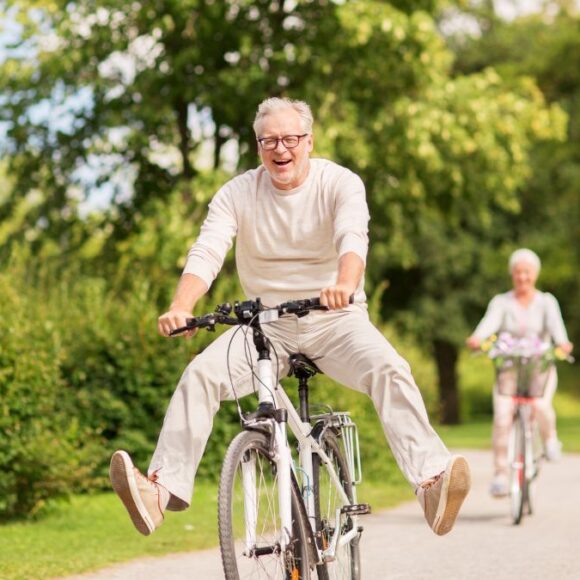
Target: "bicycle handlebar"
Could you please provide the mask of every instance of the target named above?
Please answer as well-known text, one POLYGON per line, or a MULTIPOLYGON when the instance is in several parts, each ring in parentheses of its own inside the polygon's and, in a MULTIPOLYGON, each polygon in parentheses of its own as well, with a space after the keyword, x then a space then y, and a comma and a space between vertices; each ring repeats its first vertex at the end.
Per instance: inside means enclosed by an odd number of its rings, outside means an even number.
MULTIPOLYGON (((169 336, 175 336, 187 331, 199 328, 205 328, 209 331, 214 331, 216 324, 233 325, 251 324, 257 316, 264 312, 272 312, 280 316, 284 314, 293 314, 301 318, 314 310, 328 310, 328 307, 320 303, 320 298, 314 298, 295 300, 286 302, 272 308, 264 307, 260 299, 240 302, 236 301, 232 307, 230 303, 224 303, 217 306, 214 312, 198 317, 186 318, 186 326, 175 329, 169 333, 169 336), (235 317, 231 316, 232 310, 235 317)), ((349 304, 354 303, 354 294, 349 297, 349 304)))

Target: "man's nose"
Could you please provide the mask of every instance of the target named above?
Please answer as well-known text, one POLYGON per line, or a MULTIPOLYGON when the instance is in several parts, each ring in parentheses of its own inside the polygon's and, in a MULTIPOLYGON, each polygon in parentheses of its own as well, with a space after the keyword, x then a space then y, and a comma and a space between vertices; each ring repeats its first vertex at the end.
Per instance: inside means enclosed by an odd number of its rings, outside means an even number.
POLYGON ((278 140, 276 146, 274 150, 277 152, 283 152, 288 149, 286 147, 283 143, 282 140, 278 140))

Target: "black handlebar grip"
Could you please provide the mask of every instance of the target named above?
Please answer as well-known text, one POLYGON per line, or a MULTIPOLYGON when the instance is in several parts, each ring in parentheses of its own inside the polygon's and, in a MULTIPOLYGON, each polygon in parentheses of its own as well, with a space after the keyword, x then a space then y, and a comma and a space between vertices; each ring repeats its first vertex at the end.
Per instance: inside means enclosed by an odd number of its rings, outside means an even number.
MULTIPOLYGON (((318 297, 316 298, 310 299, 311 304, 314 306, 320 306, 320 298, 318 297)), ((353 304, 354 302, 354 294, 351 294, 349 298, 349 304, 353 304)))
POLYGON ((194 318, 186 318, 186 326, 175 329, 169 332, 169 336, 175 336, 187 331, 194 329, 198 327, 198 319, 194 318))

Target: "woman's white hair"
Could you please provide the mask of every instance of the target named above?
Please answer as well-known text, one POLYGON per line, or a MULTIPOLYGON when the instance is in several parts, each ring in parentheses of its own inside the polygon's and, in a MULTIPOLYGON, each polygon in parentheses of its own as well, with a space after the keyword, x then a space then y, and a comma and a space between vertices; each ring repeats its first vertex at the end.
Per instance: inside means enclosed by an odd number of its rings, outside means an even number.
POLYGON ((276 111, 290 108, 296 111, 299 115, 301 119, 302 129, 305 133, 311 133, 313 124, 313 116, 309 105, 303 101, 286 98, 273 97, 268 98, 261 102, 258 108, 253 125, 254 132, 258 137, 261 123, 266 116, 276 111))
POLYGON ((539 275, 541 267, 541 263, 540 259, 536 253, 529 249, 525 248, 520 248, 512 253, 509 259, 509 272, 512 273, 515 267, 518 263, 524 262, 532 266, 539 275))

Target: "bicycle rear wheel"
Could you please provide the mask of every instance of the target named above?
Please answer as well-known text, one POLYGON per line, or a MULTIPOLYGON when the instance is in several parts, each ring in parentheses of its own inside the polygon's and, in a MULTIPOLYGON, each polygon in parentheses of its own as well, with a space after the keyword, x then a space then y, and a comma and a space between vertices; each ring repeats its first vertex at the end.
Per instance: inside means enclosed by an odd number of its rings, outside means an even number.
MULTIPOLYGON (((353 529, 353 521, 347 514, 337 521, 336 516, 336 510, 343 507, 344 503, 339 496, 335 485, 331 479, 327 468, 322 464, 319 455, 313 454, 313 489, 315 496, 315 509, 317 534, 320 539, 323 549, 327 548, 337 526, 341 526, 342 532, 345 533, 353 529)), ((317 572, 319 580, 359 580, 361 576, 359 534, 349 542, 337 547, 335 560, 317 566, 317 572)), ((353 503, 353 487, 348 465, 336 435, 333 431, 327 430, 324 434, 320 443, 323 449, 327 454, 334 469, 350 502, 353 503)))
POLYGON ((520 413, 515 416, 510 436, 510 454, 509 458, 510 474, 510 506, 511 514, 514 524, 518 525, 521 521, 524 507, 528 495, 527 490, 526 467, 526 453, 525 430, 524 420, 520 413))
POLYGON ((280 524, 278 500, 278 484, 275 464, 270 456, 270 440, 266 434, 254 431, 246 431, 239 434, 232 442, 225 457, 220 480, 218 503, 219 535, 223 566, 226 580, 263 579, 303 580, 310 579, 308 522, 305 518, 296 486, 292 485, 292 540, 284 553, 280 547, 280 524))

